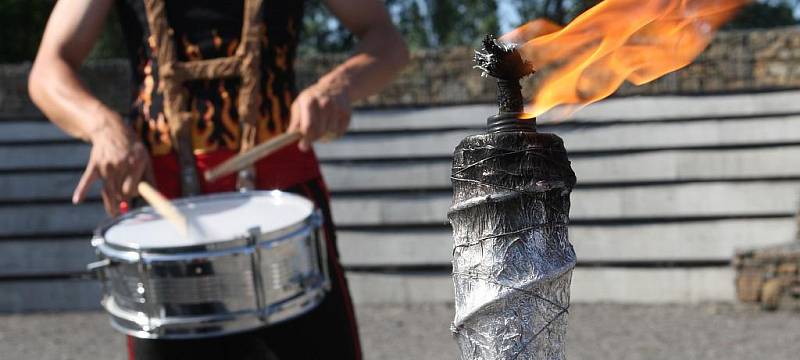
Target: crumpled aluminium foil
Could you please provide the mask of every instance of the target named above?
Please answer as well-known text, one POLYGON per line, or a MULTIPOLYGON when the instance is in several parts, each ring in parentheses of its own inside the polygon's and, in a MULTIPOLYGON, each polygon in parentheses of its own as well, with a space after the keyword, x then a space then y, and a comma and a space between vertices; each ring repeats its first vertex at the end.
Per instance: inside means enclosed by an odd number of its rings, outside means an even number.
POLYGON ((489 133, 467 137, 455 150, 453 169, 454 202, 448 214, 454 231, 453 274, 455 289, 455 318, 452 326, 464 360, 531 359, 565 359, 565 342, 571 273, 576 261, 574 250, 568 240, 569 195, 575 183, 575 176, 570 167, 562 140, 555 135, 532 132, 516 131, 489 133))

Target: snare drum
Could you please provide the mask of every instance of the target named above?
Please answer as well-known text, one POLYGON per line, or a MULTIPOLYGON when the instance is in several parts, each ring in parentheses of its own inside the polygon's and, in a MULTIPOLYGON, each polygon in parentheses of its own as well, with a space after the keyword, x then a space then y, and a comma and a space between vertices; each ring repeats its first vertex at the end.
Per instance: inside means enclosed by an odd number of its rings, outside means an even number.
POLYGON ((186 198, 173 203, 190 221, 190 236, 184 237, 167 221, 148 208, 133 211, 99 228, 92 242, 101 260, 88 266, 99 274, 104 292, 102 304, 110 315, 112 326, 125 333, 140 338, 176 339, 215 336, 248 330, 290 319, 311 310, 319 304, 329 286, 325 246, 319 233, 320 217, 309 200, 297 195, 276 191, 256 191, 252 192, 218 194, 186 198))

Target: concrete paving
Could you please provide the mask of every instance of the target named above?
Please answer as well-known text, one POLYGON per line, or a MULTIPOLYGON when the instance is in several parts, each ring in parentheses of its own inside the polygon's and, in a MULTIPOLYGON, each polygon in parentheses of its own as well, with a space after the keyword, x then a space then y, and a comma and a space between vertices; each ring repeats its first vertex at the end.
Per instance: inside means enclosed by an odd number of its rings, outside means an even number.
MULTIPOLYGON (((645 306, 641 305, 575 304, 571 309, 568 339, 568 359, 635 359, 658 360, 675 359, 780 360, 797 358, 800 348, 800 313, 787 311, 766 313, 750 307, 729 304, 645 306)), ((105 315, 99 312, 72 312, 66 313, 10 315, 0 315, 0 360, 14 360, 125 359, 124 339, 107 325, 105 315)), ((426 304, 410 306, 384 305, 362 305, 356 310, 366 359, 457 359, 457 350, 448 326, 452 318, 452 306, 426 304)))

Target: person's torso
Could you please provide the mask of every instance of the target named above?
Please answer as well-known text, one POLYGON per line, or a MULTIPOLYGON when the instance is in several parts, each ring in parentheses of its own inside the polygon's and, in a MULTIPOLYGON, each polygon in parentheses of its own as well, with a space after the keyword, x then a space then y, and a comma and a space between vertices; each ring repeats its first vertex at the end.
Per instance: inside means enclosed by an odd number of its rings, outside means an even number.
MULTIPOLYGON (((303 1, 286 1, 264 0, 261 17, 265 31, 260 36, 262 57, 259 91, 257 142, 261 142, 285 131, 288 124, 291 104, 297 92, 292 64, 295 57, 303 10, 303 1)), ((130 117, 133 127, 154 156, 169 154, 172 150, 169 125, 164 113, 163 94, 159 87, 158 65, 154 40, 150 36, 143 0, 118 0, 118 11, 131 57, 136 92, 132 103, 130 117)), ((178 59, 182 61, 199 60, 232 56, 241 40, 242 22, 245 0, 224 1, 212 0, 165 0, 167 19, 171 29, 178 59)), ((200 154, 221 150, 237 151, 240 145, 241 133, 237 108, 240 78, 229 78, 213 80, 195 80, 184 83, 189 95, 187 112, 191 113, 193 153, 200 154)))
MULTIPOLYGON (((151 152, 158 188, 171 197, 180 195, 179 171, 169 124, 164 111, 164 94, 159 80, 156 42, 150 32, 144 0, 117 0, 117 8, 131 58, 135 88, 129 119, 138 136, 151 152)), ((297 93, 293 68, 302 20, 303 1, 263 0, 261 16, 264 32, 258 36, 261 47, 259 84, 257 90, 256 115, 256 142, 260 143, 286 131, 289 121, 291 104, 297 93)), ((191 114, 192 148, 199 174, 215 166, 239 151, 242 131, 237 108, 241 78, 226 78, 213 80, 195 80, 184 83, 188 96, 186 113, 191 114)), ((223 1, 215 0, 164 0, 167 18, 179 61, 201 60, 232 56, 241 42, 244 6, 244 0, 223 1)), ((314 152, 301 152, 294 146, 290 146, 256 164, 257 188, 285 188, 321 176, 314 152)), ((203 192, 232 191, 235 187, 235 175, 230 175, 211 184, 199 179, 203 192)))

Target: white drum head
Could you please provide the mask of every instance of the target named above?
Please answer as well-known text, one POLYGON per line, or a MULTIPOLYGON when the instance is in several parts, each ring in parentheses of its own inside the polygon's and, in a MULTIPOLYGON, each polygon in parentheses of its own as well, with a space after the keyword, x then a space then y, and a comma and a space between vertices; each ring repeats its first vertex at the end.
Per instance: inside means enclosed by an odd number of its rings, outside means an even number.
POLYGON ((263 192, 220 194, 195 197, 177 201, 175 205, 189 220, 189 236, 182 236, 174 225, 147 208, 143 211, 137 211, 125 216, 108 228, 104 234, 104 240, 109 244, 132 249, 160 249, 199 245, 230 240, 249 234, 255 229, 258 233, 266 233, 278 230, 300 223, 313 213, 313 203, 301 196, 277 191, 263 192))

